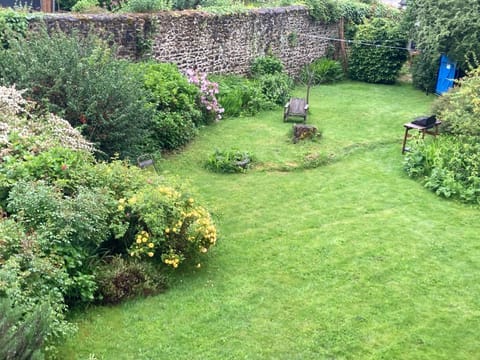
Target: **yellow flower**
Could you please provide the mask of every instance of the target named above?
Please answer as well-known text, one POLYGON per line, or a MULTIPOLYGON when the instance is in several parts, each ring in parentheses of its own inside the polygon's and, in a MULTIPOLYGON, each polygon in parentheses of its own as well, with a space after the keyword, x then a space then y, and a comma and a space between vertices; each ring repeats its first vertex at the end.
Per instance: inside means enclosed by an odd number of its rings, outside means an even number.
POLYGON ((200 247, 200 251, 203 253, 205 253, 209 250, 208 249, 204 247, 200 247))
POLYGON ((124 204, 125 202, 125 198, 122 198, 117 201, 121 204, 124 204))
POLYGON ((138 244, 140 244, 142 241, 141 237, 137 237, 136 242, 138 244))
POLYGON ((170 231, 169 227, 168 229, 167 227, 165 230, 165 233, 167 233, 167 235, 170 231))
POLYGON ((148 240, 148 238, 147 237, 143 237, 142 240, 145 244, 148 240))
POLYGON ((149 252, 146 254, 150 257, 153 257, 154 255, 154 253, 153 252, 149 252))
POLYGON ((189 198, 188 201, 188 202, 190 205, 194 203, 194 199, 193 198, 189 198))
POLYGON ((199 263, 195 266, 198 268, 202 267, 201 266, 201 263, 199 263))
POLYGON ((137 198, 136 196, 132 196, 128 201, 128 203, 132 205, 136 203, 137 202, 137 198))
POLYGON ((124 211, 125 207, 122 205, 118 205, 118 211, 124 211))
POLYGON ((149 243, 148 246, 149 248, 153 248, 154 246, 154 244, 153 243, 149 243))

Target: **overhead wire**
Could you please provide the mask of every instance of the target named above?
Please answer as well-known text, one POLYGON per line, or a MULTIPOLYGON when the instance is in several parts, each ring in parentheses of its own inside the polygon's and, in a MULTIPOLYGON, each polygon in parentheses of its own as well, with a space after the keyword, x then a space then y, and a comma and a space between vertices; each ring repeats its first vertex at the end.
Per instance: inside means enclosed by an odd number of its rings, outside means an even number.
MULTIPOLYGON (((309 37, 310 37, 327 40, 332 41, 342 42, 350 44, 358 44, 368 46, 386 48, 404 50, 411 50, 410 48, 397 46, 386 45, 358 40, 352 40, 336 38, 329 37, 317 35, 309 35, 309 37)), ((395 40, 389 40, 392 41, 397 41, 395 40)))

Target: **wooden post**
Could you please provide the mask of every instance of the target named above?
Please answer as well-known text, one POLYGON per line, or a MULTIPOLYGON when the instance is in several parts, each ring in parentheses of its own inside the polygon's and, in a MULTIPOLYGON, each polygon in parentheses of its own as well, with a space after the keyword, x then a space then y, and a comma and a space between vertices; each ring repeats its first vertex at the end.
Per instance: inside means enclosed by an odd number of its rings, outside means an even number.
POLYGON ((339 22, 339 37, 341 41, 340 42, 340 54, 342 62, 343 69, 345 73, 347 73, 348 67, 347 54, 347 50, 344 31, 344 19, 342 16, 339 22))
POLYGON ((53 0, 41 0, 41 11, 45 13, 49 13, 53 12, 53 0))

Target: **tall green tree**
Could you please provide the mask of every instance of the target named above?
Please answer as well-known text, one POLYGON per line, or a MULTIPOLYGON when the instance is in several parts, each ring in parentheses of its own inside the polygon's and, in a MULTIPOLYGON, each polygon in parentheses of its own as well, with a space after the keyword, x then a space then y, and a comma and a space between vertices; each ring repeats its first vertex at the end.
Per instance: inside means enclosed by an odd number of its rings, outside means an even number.
POLYGON ((415 60, 413 71, 414 83, 420 88, 431 92, 436 82, 430 78, 436 75, 438 68, 438 61, 441 54, 445 54, 457 62, 460 68, 467 70, 472 65, 476 65, 477 59, 480 59, 480 0, 408 0, 404 26, 410 31, 410 36, 415 42, 422 55, 415 60))

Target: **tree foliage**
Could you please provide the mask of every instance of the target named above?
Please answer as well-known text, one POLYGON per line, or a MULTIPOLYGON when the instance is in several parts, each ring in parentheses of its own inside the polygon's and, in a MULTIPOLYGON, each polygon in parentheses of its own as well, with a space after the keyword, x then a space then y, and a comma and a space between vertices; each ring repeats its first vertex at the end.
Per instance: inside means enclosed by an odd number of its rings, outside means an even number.
POLYGON ((468 69, 475 58, 480 56, 480 16, 480 2, 476 0, 408 0, 404 24, 405 28, 409 30, 410 36, 416 43, 423 56, 416 63, 417 68, 414 72, 414 77, 425 77, 416 82, 416 86, 432 91, 432 81, 428 81, 428 76, 424 76, 426 71, 437 73, 439 55, 443 53, 458 63, 461 68, 468 69), (424 64, 434 64, 435 70, 431 71, 431 67, 424 64))

